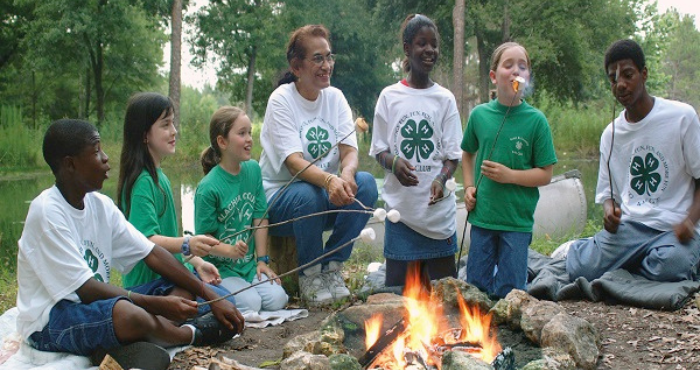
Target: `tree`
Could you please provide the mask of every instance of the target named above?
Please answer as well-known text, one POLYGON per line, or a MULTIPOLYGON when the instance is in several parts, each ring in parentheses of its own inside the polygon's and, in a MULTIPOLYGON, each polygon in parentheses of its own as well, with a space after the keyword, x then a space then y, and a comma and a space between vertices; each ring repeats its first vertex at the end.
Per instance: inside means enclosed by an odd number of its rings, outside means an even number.
POLYGON ((193 19, 197 32, 194 41, 194 48, 197 59, 196 63, 204 63, 208 58, 218 62, 219 86, 232 92, 233 100, 244 100, 247 114, 252 117, 254 109, 254 87, 258 78, 259 59, 271 59, 280 52, 279 42, 283 36, 278 20, 278 15, 273 11, 278 4, 268 0, 213 0, 199 11, 193 19))
POLYGON ((664 68, 670 75, 667 89, 669 98, 686 102, 694 106, 697 110, 700 105, 700 93, 698 89, 700 82, 700 72, 697 67, 700 63, 700 33, 695 26, 693 16, 687 15, 681 16, 675 9, 664 14, 664 18, 668 19, 672 24, 664 57, 662 61, 664 68))
POLYGON ((464 31, 465 0, 456 0, 453 12, 454 38, 453 76, 454 85, 453 90, 459 111, 460 117, 463 117, 463 102, 464 78, 463 74, 464 60, 464 31))
POLYGON ((117 101, 123 106, 126 96, 137 89, 153 85, 157 77, 157 67, 162 59, 163 34, 157 27, 155 20, 144 13, 142 9, 121 1, 97 0, 86 1, 70 0, 19 0, 19 4, 31 8, 33 21, 25 25, 26 34, 22 46, 26 52, 23 56, 24 73, 30 73, 31 78, 44 78, 37 83, 43 89, 54 84, 57 88, 54 96, 58 101, 46 101, 45 109, 58 102, 65 102, 70 111, 61 110, 47 113, 53 118, 65 116, 81 116, 76 107, 80 106, 79 101, 84 102, 85 112, 91 112, 91 96, 95 101, 95 111, 99 125, 104 121, 107 103, 117 101))
POLYGON ((172 6, 171 25, 171 39, 170 37, 171 47, 170 69, 169 78, 169 97, 174 101, 174 115, 175 113, 174 123, 175 127, 179 129, 180 125, 180 102, 181 80, 181 63, 182 55, 181 51, 182 37, 182 27, 183 5, 182 0, 173 0, 172 6))

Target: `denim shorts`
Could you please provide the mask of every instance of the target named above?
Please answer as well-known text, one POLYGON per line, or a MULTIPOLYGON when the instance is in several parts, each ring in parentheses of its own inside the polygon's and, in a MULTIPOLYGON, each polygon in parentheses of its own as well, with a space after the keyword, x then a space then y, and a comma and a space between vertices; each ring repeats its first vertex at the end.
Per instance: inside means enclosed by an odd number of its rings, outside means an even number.
MULTIPOLYGON (((59 301, 51 310, 49 316, 49 323, 40 331, 34 332, 29 338, 30 345, 39 350, 53 352, 67 352, 80 355, 87 356, 99 348, 108 349, 122 345, 116 337, 112 318, 114 305, 121 299, 128 299, 125 295, 108 299, 95 301, 87 304, 65 300, 59 301)), ((129 288, 132 292, 146 295, 163 296, 170 294, 175 285, 166 279, 160 278, 147 283, 129 288)), ((229 294, 228 290, 222 287, 206 284, 220 296, 229 294)), ((198 315, 203 315, 211 310, 210 305, 198 306, 198 315)), ((233 296, 226 299, 235 304, 233 296)), ((202 302, 203 298, 197 297, 197 302, 202 302)))
POLYGON ((384 251, 384 256, 394 260, 407 261, 433 259, 450 256, 454 256, 457 250, 457 237, 456 232, 450 237, 446 239, 433 239, 420 234, 401 222, 393 223, 386 219, 385 224, 384 251))

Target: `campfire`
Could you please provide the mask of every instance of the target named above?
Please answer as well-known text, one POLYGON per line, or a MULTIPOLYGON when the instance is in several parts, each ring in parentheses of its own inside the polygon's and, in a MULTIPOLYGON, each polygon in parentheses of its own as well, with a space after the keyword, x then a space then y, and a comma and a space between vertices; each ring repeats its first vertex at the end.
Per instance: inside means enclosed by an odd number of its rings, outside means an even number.
POLYGON ((365 322, 365 339, 366 353, 358 360, 365 369, 401 370, 408 369, 441 369, 442 358, 445 351, 459 351, 464 352, 486 363, 493 364, 498 356, 511 351, 503 351, 497 339, 496 332, 491 326, 491 315, 483 314, 479 308, 468 307, 458 290, 459 316, 459 327, 452 327, 448 318, 443 313, 442 301, 432 293, 430 282, 421 273, 420 265, 416 263, 409 267, 404 291, 406 315, 402 318, 390 329, 383 333, 381 331, 383 320, 392 320, 377 313, 365 322))

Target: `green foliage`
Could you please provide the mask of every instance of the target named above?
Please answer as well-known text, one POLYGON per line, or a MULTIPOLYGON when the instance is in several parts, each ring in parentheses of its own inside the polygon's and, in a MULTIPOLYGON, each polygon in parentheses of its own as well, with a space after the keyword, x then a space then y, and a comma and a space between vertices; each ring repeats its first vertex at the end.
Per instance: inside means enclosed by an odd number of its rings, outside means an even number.
POLYGON ((129 95, 135 90, 151 89, 158 79, 157 69, 162 60, 162 45, 167 38, 158 25, 158 20, 148 15, 139 7, 120 1, 57 1, 18 0, 16 5, 24 11, 23 17, 32 20, 22 25, 23 34, 18 47, 20 54, 15 62, 0 71, 0 100, 25 107, 25 114, 35 122, 48 121, 64 117, 89 118, 100 123, 114 106, 123 105, 129 95))
POLYGON ((41 161, 41 147, 42 143, 40 130, 28 128, 24 125, 22 118, 22 110, 18 107, 1 105, 0 108, 0 167, 5 168, 30 167, 35 167, 39 165, 41 161))
MULTIPOLYGON (((612 120, 613 99, 596 101, 578 107, 571 103, 559 103, 544 93, 537 101, 536 105, 546 116, 551 127, 556 153, 569 152, 575 153, 576 158, 598 158, 600 137, 604 129, 612 120)), ((619 113, 620 109, 618 105, 616 112, 619 113)))
POLYGON ((662 16, 671 24, 666 52, 662 60, 663 69, 670 74, 666 88, 669 98, 686 102, 694 106, 697 110, 700 106, 700 72, 697 67, 700 63, 700 32, 695 26, 694 16, 681 16, 675 11, 669 11, 662 16))
POLYGON ((10 266, 4 266, 0 271, 0 313, 4 313, 9 309, 16 306, 16 299, 18 288, 14 269, 6 268, 10 266))

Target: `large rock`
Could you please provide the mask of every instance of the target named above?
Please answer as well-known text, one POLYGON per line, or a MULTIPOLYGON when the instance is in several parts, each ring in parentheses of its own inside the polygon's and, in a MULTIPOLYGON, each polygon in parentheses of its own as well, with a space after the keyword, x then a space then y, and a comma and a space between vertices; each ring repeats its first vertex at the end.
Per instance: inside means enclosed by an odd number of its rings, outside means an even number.
POLYGON ((499 300, 490 310, 496 324, 508 324, 513 329, 520 329, 520 322, 522 310, 533 304, 540 303, 537 299, 526 292, 521 290, 514 289, 503 299, 499 300))
POLYGON ((541 334, 541 345, 545 347, 549 347, 560 352, 567 353, 573 358, 579 368, 586 370, 594 370, 600 353, 601 342, 598 333, 592 325, 584 320, 564 313, 560 313, 553 317, 544 327, 541 334))
POLYGON ((352 356, 343 354, 336 354, 329 357, 330 366, 332 370, 363 370, 361 366, 356 358, 352 356))
POLYGON ((283 360, 280 365, 280 370, 331 370, 329 358, 323 355, 315 355, 304 351, 300 351, 293 354, 289 357, 283 360))
POLYGON ((458 351, 447 351, 443 354, 442 361, 442 370, 462 370, 466 369, 473 370, 493 370, 494 368, 489 364, 468 354, 458 351))
POLYGON ((558 314, 565 314, 564 309, 556 303, 549 301, 539 301, 537 305, 532 304, 527 306, 522 311, 520 321, 520 327, 525 334, 534 344, 541 344, 541 336, 542 330, 549 321, 558 314))

